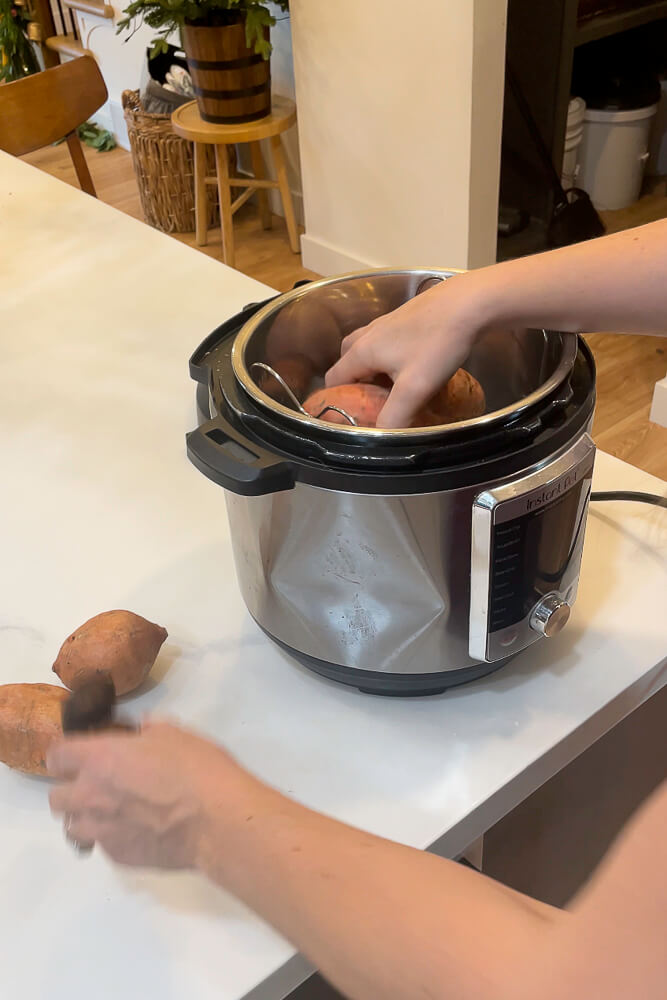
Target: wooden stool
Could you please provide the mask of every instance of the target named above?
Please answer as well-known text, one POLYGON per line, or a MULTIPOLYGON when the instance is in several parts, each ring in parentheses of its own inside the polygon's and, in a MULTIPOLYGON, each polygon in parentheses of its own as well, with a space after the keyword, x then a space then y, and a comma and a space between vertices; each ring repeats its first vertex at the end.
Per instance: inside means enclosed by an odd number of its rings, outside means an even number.
POLYGON ((299 254, 299 238, 280 135, 296 123, 295 103, 283 97, 274 97, 271 114, 259 120, 235 125, 222 125, 206 122, 200 115, 196 101, 181 106, 172 113, 173 130, 183 138, 194 143, 196 241, 200 247, 207 244, 207 207, 206 184, 218 184, 223 256, 224 263, 234 268, 235 259, 232 215, 257 191, 262 222, 265 229, 271 228, 272 222, 267 189, 279 189, 292 251, 299 254), (242 178, 230 177, 227 150, 221 147, 239 143, 250 143, 254 178, 242 178), (269 138, 277 181, 267 180, 260 140, 269 138), (206 176, 206 144, 214 145, 217 177, 206 176), (233 201, 231 194, 232 186, 247 189, 233 201))

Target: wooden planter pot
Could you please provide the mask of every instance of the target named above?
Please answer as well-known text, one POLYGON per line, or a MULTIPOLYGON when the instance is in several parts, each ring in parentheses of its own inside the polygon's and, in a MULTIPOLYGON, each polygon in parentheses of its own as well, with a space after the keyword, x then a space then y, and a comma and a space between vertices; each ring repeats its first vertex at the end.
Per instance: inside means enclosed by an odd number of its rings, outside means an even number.
POLYGON ((244 20, 237 23, 220 26, 204 26, 200 24, 185 24, 182 28, 182 42, 201 115, 204 120, 218 124, 236 124, 258 120, 271 113, 271 100, 270 62, 246 45, 244 20))

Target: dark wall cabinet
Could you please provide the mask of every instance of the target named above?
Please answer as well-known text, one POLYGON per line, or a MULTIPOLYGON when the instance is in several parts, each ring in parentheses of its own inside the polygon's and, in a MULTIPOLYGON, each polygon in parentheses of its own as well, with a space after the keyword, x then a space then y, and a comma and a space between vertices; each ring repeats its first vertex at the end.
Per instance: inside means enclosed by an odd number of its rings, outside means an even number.
MULTIPOLYGON (((533 0, 508 0, 507 56, 524 97, 559 173, 562 165, 569 100, 572 94, 573 82, 585 67, 605 56, 621 64, 653 65, 657 71, 667 69, 667 0, 651 3, 623 0, 613 5, 612 0, 551 0, 547 3, 537 3, 533 0)), ((546 249, 546 230, 553 203, 553 191, 543 164, 510 90, 505 88, 500 193, 501 209, 522 211, 531 222, 513 236, 499 236, 498 257, 502 259, 546 249)))

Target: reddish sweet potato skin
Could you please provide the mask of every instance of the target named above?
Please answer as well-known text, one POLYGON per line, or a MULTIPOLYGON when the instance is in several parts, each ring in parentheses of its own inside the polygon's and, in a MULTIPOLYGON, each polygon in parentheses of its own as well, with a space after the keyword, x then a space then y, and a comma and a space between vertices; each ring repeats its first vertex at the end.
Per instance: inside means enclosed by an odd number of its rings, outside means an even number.
POLYGON ((50 743, 62 736, 61 712, 63 703, 69 696, 68 691, 61 687, 42 683, 26 684, 19 683, 0 686, 0 760, 10 767, 31 774, 46 775, 46 753, 50 743))
MULTIPOLYGON (((357 420, 358 426, 375 427, 377 418, 389 395, 388 389, 373 384, 356 383, 341 385, 318 390, 310 395, 303 404, 307 412, 317 417, 328 404, 340 407, 357 420)), ((349 421, 342 415, 332 409, 322 414, 321 419, 328 422, 350 426, 349 421)))
POLYGON ((459 368, 445 385, 414 418, 412 426, 434 426, 473 418, 481 415, 485 412, 486 404, 484 392, 479 382, 466 370, 459 368))
POLYGON ((168 634, 167 630, 132 612, 124 610, 113 610, 97 615, 86 622, 65 640, 53 665, 53 670, 70 690, 76 690, 81 683, 97 673, 105 672, 110 674, 118 695, 126 694, 140 686, 147 677, 168 634))
MULTIPOLYGON (((484 392, 479 382, 464 369, 458 369, 446 384, 416 415, 411 424, 414 428, 434 426, 473 418, 484 414, 486 406, 484 392)), ((315 417, 328 405, 337 405, 355 418, 360 426, 375 427, 380 413, 389 395, 392 384, 387 376, 377 376, 373 383, 354 383, 318 390, 310 395, 302 406, 315 417)), ((346 425, 348 421, 335 411, 328 411, 320 418, 328 422, 346 425)))

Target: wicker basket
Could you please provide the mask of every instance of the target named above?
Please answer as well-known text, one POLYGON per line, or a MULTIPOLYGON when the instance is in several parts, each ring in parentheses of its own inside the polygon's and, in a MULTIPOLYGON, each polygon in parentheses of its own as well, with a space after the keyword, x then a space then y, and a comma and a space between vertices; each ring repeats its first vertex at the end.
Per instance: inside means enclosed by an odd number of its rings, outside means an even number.
MULTIPOLYGON (((195 230, 193 157, 191 145, 173 132, 169 115, 148 113, 143 110, 138 90, 125 90, 122 95, 122 104, 128 131, 134 167, 145 221, 152 226, 164 232, 191 232, 195 230)), ((208 201, 208 227, 219 224, 216 189, 214 185, 207 185, 208 201)), ((215 174, 213 147, 207 147, 208 173, 215 174)), ((229 151, 235 167, 235 147, 229 146, 229 151)))

